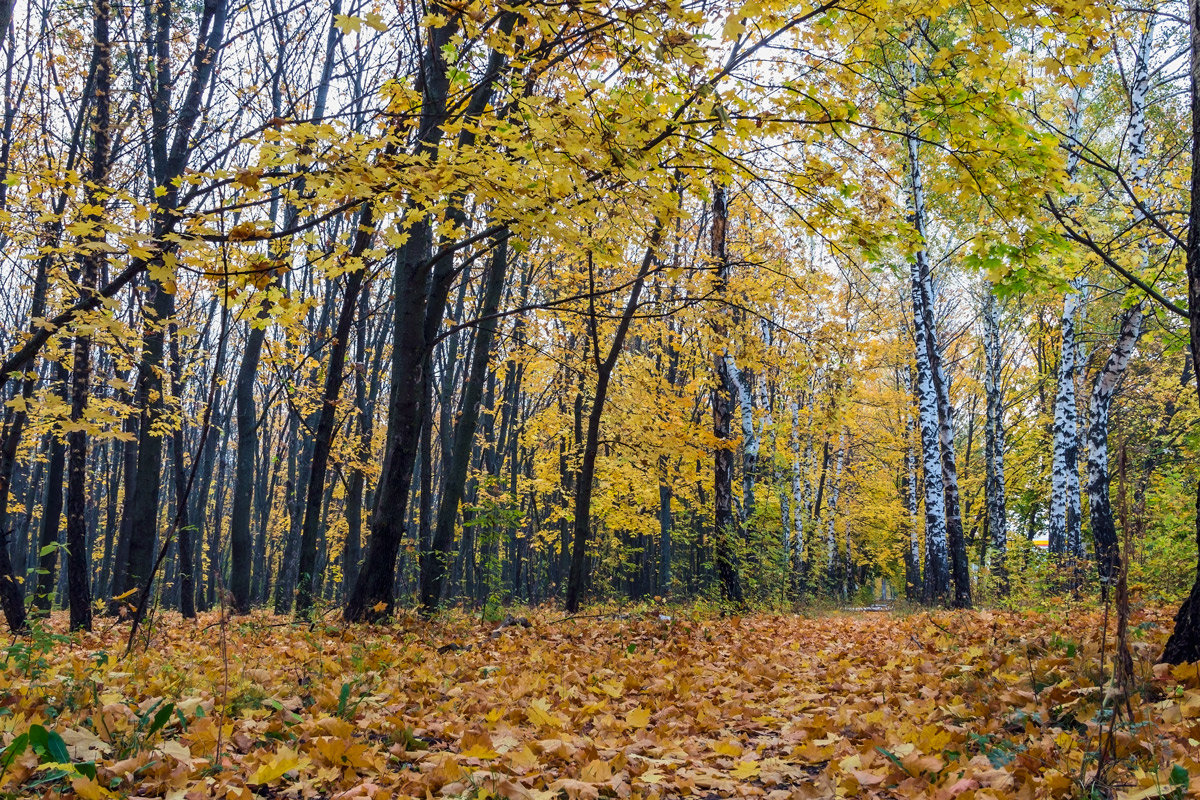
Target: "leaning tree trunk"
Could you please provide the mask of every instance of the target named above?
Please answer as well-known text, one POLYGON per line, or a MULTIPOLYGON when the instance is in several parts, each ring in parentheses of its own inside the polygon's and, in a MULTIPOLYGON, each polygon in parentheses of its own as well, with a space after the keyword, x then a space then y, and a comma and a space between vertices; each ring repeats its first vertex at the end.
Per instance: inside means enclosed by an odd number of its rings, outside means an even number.
MULTIPOLYGON (((1091 396, 1088 435, 1087 485, 1090 516, 1102 591, 1106 600, 1109 586, 1117 580, 1121 559, 1109 494, 1108 451, 1108 430, 1110 406, 1115 389, 1131 357, 1141 332, 1143 318, 1142 305, 1141 300, 1123 314, 1117 341, 1102 371, 1096 377, 1091 396)), ((1146 175, 1146 106, 1150 80, 1149 63, 1155 21, 1152 15, 1143 37, 1134 68, 1130 94, 1131 112, 1128 134, 1131 162, 1133 166, 1132 185, 1138 189, 1144 184, 1146 175)), ((1142 274, 1147 274, 1149 267, 1149 243, 1144 238, 1141 245, 1142 274)), ((1145 221, 1145 213, 1139 207, 1134 210, 1134 225, 1145 221)))
POLYGON ((1103 369, 1096 377, 1091 396, 1088 435, 1087 485, 1091 526, 1096 546, 1097 563, 1103 594, 1106 599, 1109 585, 1116 581, 1120 565, 1119 547, 1109 495, 1108 448, 1109 412, 1114 391, 1132 355, 1140 334, 1143 317, 1142 307, 1140 303, 1124 313, 1118 339, 1103 369))

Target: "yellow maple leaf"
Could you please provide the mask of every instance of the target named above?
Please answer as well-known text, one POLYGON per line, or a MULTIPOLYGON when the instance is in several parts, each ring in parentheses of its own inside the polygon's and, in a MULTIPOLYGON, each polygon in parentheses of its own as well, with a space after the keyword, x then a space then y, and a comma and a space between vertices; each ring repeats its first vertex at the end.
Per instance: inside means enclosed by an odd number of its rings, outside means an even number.
POLYGON ((460 753, 464 758, 475 758, 488 760, 497 758, 499 754, 493 749, 481 743, 476 743, 460 753))
POLYGON ((611 766, 607 761, 596 759, 589 762, 583 769, 581 775, 581 780, 588 783, 605 783, 611 780, 613 775, 611 766))
POLYGON ((634 728, 645 728, 649 723, 651 714, 650 710, 640 706, 627 713, 626 720, 627 724, 634 728))
POLYGON ((526 710, 526 716, 529 721, 535 725, 541 727, 552 727, 556 728, 561 727, 561 723, 559 719, 551 713, 548 702, 545 699, 539 698, 530 702, 529 706, 526 710))
POLYGON ((249 779, 247 783, 259 785, 272 783, 288 772, 311 763, 309 759, 299 756, 296 751, 288 747, 283 747, 265 763, 260 765, 249 779))
POLYGON ((343 15, 336 15, 334 21, 334 26, 344 34, 348 34, 352 32, 356 32, 360 30, 364 21, 363 19, 355 16, 343 15))
POLYGON ((740 780, 747 780, 758 776, 760 769, 759 763, 754 761, 739 761, 730 773, 731 776, 740 780))
POLYGON ((713 745, 713 750, 718 754, 727 756, 736 757, 740 756, 743 752, 743 747, 734 741, 730 740, 729 741, 719 742, 713 745))
POLYGON ((102 787, 92 778, 79 777, 71 781, 72 788, 77 795, 84 800, 106 800, 109 798, 117 797, 112 792, 102 787))

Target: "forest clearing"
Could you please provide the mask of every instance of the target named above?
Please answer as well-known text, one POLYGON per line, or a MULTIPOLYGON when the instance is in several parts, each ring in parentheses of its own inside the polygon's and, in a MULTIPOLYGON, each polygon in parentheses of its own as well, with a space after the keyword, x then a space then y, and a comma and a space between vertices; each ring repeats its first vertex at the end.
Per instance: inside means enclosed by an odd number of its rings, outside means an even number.
POLYGON ((5 796, 221 798, 570 798, 890 798, 1026 798, 1183 798, 1200 794, 1200 676, 1195 665, 1152 666, 1168 632, 1168 617, 1154 610, 1135 611, 1130 634, 1134 666, 1128 716, 1124 699, 1108 690, 1115 632, 1110 624, 1107 659, 1100 659, 1103 613, 1064 603, 1053 613, 964 612, 717 616, 690 609, 587 614, 577 620, 540 609, 529 623, 502 626, 457 614, 430 624, 413 616, 385 626, 303 625, 262 614, 228 619, 224 630, 214 612, 189 621, 165 614, 128 658, 120 627, 63 641, 66 619, 57 615, 1 675, 5 731, 28 730, 35 746, 11 745, 0 756, 5 796))

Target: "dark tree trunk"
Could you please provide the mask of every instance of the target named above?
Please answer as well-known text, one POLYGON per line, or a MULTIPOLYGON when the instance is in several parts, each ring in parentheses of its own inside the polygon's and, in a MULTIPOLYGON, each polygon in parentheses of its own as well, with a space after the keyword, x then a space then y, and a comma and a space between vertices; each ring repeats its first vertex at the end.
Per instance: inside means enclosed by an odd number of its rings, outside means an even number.
MULTIPOLYGON (((75 427, 68 435, 69 455, 67 493, 67 562, 70 626, 72 630, 90 630, 92 626, 88 536, 86 514, 87 433, 81 426, 88 400, 90 378, 90 336, 77 332, 73 346, 71 420, 75 427)), ((109 18, 111 11, 109 0, 96 0, 93 20, 95 79, 96 92, 92 129, 94 138, 90 179, 87 201, 90 206, 103 208, 105 201, 99 194, 108 183, 108 161, 111 148, 110 121, 111 87, 111 54, 109 40, 109 18)), ((92 250, 81 261, 81 284, 85 293, 97 287, 105 254, 92 250)), ((87 223, 100 225, 102 210, 88 214, 87 223)), ((102 243, 105 235, 97 230, 92 241, 102 243)))
MULTIPOLYGON (((662 235, 662 222, 657 222, 612 341, 606 358, 597 364, 597 379, 588 421, 576 487, 574 529, 574 536, 565 605, 567 612, 573 614, 578 612, 586 576, 585 570, 587 546, 590 528, 590 511, 603 410, 612 373, 623 347, 626 336, 636 310, 645 279, 656 259, 656 251, 662 235)), ((590 320, 594 345, 598 354, 597 321, 594 312, 590 320)))
MULTIPOLYGON (((196 615, 194 602, 195 582, 193 555, 194 547, 187 498, 190 488, 186 471, 184 467, 185 439, 182 423, 172 431, 172 467, 176 508, 174 512, 175 527, 177 534, 178 584, 179 588, 178 607, 183 618, 192 619, 196 615)), ((182 400, 182 361, 180 357, 179 330, 177 325, 172 324, 170 347, 172 365, 171 372, 172 393, 182 400)))
POLYGON ((252 599, 250 589, 253 560, 253 537, 250 528, 250 520, 255 478, 255 461, 259 442, 257 434, 258 420, 254 391, 262 348, 265 340, 267 310, 264 306, 251 326, 237 376, 236 389, 236 429, 237 443, 230 525, 231 570, 230 589, 233 600, 233 611, 238 614, 249 614, 252 599))
POLYGON ((357 413, 359 442, 356 461, 352 467, 346 495, 347 533, 344 546, 342 565, 343 575, 343 601, 357 579, 362 550, 361 543, 362 513, 365 477, 362 466, 369 459, 373 425, 373 416, 367 402, 366 381, 366 369, 367 355, 366 340, 367 302, 360 305, 360 313, 356 329, 356 389, 355 402, 357 413))
MULTIPOLYGON (((365 268, 360 268, 347 275, 342 305, 330 347, 330 353, 318 422, 313 440, 312 461, 307 489, 301 541, 295 614, 299 617, 307 617, 313 602, 313 588, 317 558, 317 539, 321 518, 321 507, 330 449, 335 432, 337 403, 344 377, 346 354, 357 308, 358 297, 363 284, 365 268)), ((358 259, 370 245, 373 237, 373 209, 367 205, 358 221, 356 238, 350 256, 358 259)))
MULTIPOLYGON (((724 350, 725 327, 719 322, 715 324, 716 346, 722 349, 715 356, 715 384, 712 390, 713 430, 718 443, 714 455, 714 528, 716 564, 723 597, 737 604, 744 603, 737 553, 738 526, 733 506, 733 481, 734 459, 731 437, 732 427, 734 384, 724 350)), ((725 188, 717 185, 712 208, 711 254, 716 266, 716 295, 724 298, 729 270, 726 242, 727 214, 725 188)))
POLYGON ((447 456, 449 461, 443 481, 434 534, 430 549, 422 554, 421 566, 420 599, 423 613, 429 614, 436 610, 440 598, 459 508, 463 495, 472 446, 479 417, 483 388, 486 382, 491 346, 498 324, 495 315, 499 307, 508 270, 508 247, 504 235, 496 245, 489 269, 475 342, 460 415, 454 429, 452 446, 447 456))
MULTIPOLYGON (((38 579, 32 606, 42 611, 50 611, 58 567, 58 550, 63 503, 65 464, 65 447, 55 432, 50 432, 49 453, 41 528, 38 545, 38 579)), ((61 365, 55 365, 54 385, 62 386, 66 379, 66 369, 61 365)))
MULTIPOLYGON (((1193 365, 1200 365, 1200 0, 1189 0, 1190 62, 1190 81, 1192 124, 1192 166, 1187 239, 1186 268, 1188 281, 1190 352, 1193 365)), ((1198 563, 1193 587, 1176 615, 1174 629, 1161 656, 1164 662, 1176 664, 1200 660, 1200 483, 1198 483, 1196 505, 1196 536, 1198 563)), ((1196 371, 1197 390, 1200 394, 1200 370, 1196 371)))

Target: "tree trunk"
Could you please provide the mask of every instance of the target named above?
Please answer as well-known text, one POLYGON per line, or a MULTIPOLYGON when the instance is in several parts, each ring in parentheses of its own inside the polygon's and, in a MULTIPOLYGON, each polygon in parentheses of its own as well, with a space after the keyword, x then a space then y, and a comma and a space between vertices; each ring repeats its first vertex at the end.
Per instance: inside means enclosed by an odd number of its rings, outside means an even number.
POLYGON ((1077 459, 1078 455, 1078 413, 1075 395, 1075 382, 1077 345, 1075 331, 1081 294, 1079 281, 1073 281, 1072 290, 1065 295, 1061 324, 1061 345, 1054 410, 1053 439, 1053 454, 1051 472, 1051 491, 1049 505, 1049 552, 1062 556, 1078 557, 1075 547, 1080 540, 1080 497, 1077 459))
POLYGON ((447 456, 449 460, 443 480, 435 528, 429 552, 422 554, 420 588, 421 611, 427 615, 435 611, 441 596, 447 560, 451 548, 458 511, 463 495, 472 446, 479 417, 483 388, 486 382, 491 347, 498 325, 495 315, 499 308, 508 271, 508 251, 506 238, 503 233, 495 248, 489 269, 471 361, 470 372, 465 385, 461 411, 453 432, 453 444, 447 456))
POLYGON ((1007 523, 1004 461, 1005 449, 1005 433, 1003 420, 1004 400, 1002 381, 1002 358, 999 321, 999 306, 991 285, 986 283, 983 288, 985 293, 983 314, 985 363, 984 386, 986 397, 985 454, 985 496, 992 569, 1000 595, 1006 595, 1008 582, 1006 562, 1007 542, 1007 523))
MULTIPOLYGON (((1193 167, 1191 171, 1186 260, 1189 307, 1189 347, 1193 365, 1199 368, 1195 372, 1198 394, 1200 394, 1200 0, 1189 0, 1190 89, 1192 136, 1191 155, 1193 167)), ((1173 631, 1165 647, 1162 657, 1163 662, 1176 664, 1200 660, 1200 482, 1198 482, 1196 497, 1196 519, 1195 536, 1197 545, 1198 561, 1193 587, 1177 613, 1173 631)))
POLYGON ((1142 307, 1140 303, 1123 314, 1118 339, 1103 369, 1096 377, 1091 395, 1088 435, 1087 485, 1091 526, 1096 546, 1097 563, 1103 594, 1106 600, 1109 585, 1115 582, 1120 568, 1120 554, 1109 494, 1108 451, 1108 433, 1110 406, 1116 387, 1127 366, 1140 335, 1143 316, 1142 307))
MULTIPOLYGON (((312 444, 312 461, 307 489, 305 509, 301 540, 295 615, 301 618, 307 617, 313 602, 313 588, 317 555, 317 538, 321 520, 322 499, 330 452, 336 425, 337 402, 344 379, 346 354, 357 308, 358 297, 363 285, 365 266, 348 274, 344 289, 343 302, 332 340, 329 344, 330 352, 318 421, 312 444)), ((374 232, 373 208, 368 204, 359 218, 355 240, 350 257, 359 259, 370 245, 374 232)))
MULTIPOLYGON (((732 439, 733 395, 736 389, 729 371, 730 362, 725 344, 727 330, 719 314, 713 317, 714 339, 722 351, 715 355, 715 382, 712 390, 713 430, 717 443, 714 455, 714 530, 716 567, 723 597, 739 605, 745 602, 741 583, 738 550, 738 522, 734 513, 733 484, 734 460, 732 439)), ((717 185, 714 192, 710 252, 715 268, 715 294, 723 299, 726 292, 730 268, 727 251, 728 208, 725 187, 717 185)))
MULTIPOLYGON (((568 613, 573 614, 579 611, 585 577, 586 554, 590 528, 590 512, 601 423, 611 376, 621 352, 647 276, 656 259, 656 251, 662 237, 662 222, 657 221, 605 359, 597 364, 597 379, 591 407, 588 415, 587 428, 576 485, 574 531, 570 569, 565 604, 568 613)), ((598 336, 594 313, 591 319, 593 337, 598 336)))
MULTIPOLYGON (((65 447, 55 431, 49 434, 49 461, 46 474, 45 494, 38 545, 38 578, 32 606, 47 613, 51 608, 55 583, 57 577, 60 528, 62 514, 65 465, 65 447)), ((64 386, 66 381, 66 368, 56 363, 53 383, 57 386, 64 386)))

